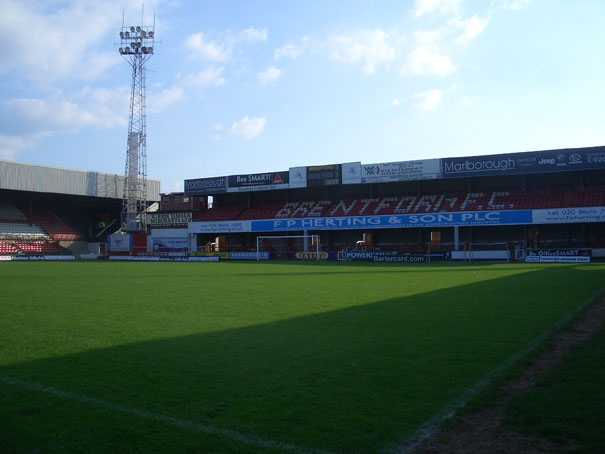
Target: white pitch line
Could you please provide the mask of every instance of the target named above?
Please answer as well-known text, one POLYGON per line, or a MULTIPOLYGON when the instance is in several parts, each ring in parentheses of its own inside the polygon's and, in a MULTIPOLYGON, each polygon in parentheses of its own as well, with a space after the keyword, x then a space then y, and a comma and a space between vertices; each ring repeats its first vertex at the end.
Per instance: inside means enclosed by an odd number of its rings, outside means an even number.
POLYGON ((297 454, 332 454, 326 451, 318 450, 267 439, 257 436, 205 425, 197 422, 180 419, 151 412, 141 409, 121 405, 93 397, 65 391, 59 389, 6 376, 0 376, 0 382, 8 385, 49 394, 57 397, 95 406, 108 410, 136 416, 191 430, 208 434, 221 436, 230 440, 253 446, 280 450, 297 454))
POLYGON ((423 442, 432 436, 444 422, 454 416, 458 411, 464 407, 500 374, 526 356, 540 345, 549 337, 591 304, 600 296, 604 289, 601 288, 581 305, 570 312, 523 348, 489 371, 471 387, 455 398, 448 402, 442 410, 428 419, 415 432, 384 450, 384 454, 397 454, 410 453, 423 442))

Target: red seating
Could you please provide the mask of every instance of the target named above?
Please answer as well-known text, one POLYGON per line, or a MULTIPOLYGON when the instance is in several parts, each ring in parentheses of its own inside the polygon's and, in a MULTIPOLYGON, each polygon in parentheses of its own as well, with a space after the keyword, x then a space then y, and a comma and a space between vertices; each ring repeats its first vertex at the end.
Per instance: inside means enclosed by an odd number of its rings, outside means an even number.
POLYGON ((41 226, 43 230, 48 233, 52 240, 57 241, 73 241, 82 240, 83 236, 73 228, 64 220, 45 209, 41 208, 36 210, 32 213, 32 220, 41 226))
POLYGON ((242 206, 225 206, 223 207, 214 207, 206 211, 199 213, 195 213, 193 221, 199 221, 206 222, 211 221, 232 220, 236 218, 246 208, 242 206))
POLYGON ((50 243, 42 241, 20 242, 16 241, 12 244, 22 252, 28 254, 55 255, 60 254, 60 250, 54 245, 50 243))
POLYGON ((11 244, 4 241, 0 241, 0 255, 13 255, 19 252, 14 248, 11 244))
POLYGON ((443 212, 538 209, 585 206, 605 206, 605 188, 595 188, 581 191, 565 192, 561 190, 518 192, 501 191, 446 194, 408 195, 397 195, 368 198, 310 201, 291 201, 283 203, 262 203, 246 209, 241 206, 215 207, 194 216, 194 221, 206 221, 301 218, 413 214, 443 212))

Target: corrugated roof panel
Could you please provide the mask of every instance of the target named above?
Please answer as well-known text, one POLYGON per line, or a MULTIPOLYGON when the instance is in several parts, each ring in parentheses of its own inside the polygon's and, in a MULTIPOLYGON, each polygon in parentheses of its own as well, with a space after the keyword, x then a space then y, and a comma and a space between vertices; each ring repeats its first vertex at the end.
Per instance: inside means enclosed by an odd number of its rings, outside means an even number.
MULTIPOLYGON (((4 189, 24 191, 41 192, 122 199, 123 195, 125 177, 120 175, 58 168, 16 163, 8 161, 0 161, 0 189, 4 189)), ((149 201, 160 201, 160 181, 147 179, 147 197, 149 201)))

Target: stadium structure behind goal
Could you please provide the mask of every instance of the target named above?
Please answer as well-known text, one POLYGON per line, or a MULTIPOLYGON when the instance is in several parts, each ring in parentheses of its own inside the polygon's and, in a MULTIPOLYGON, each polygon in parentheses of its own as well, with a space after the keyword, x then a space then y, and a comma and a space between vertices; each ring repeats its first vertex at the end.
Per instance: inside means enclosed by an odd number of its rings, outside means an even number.
POLYGON ((260 252, 273 252, 277 258, 287 258, 291 252, 302 253, 310 253, 314 255, 310 257, 318 261, 321 259, 320 248, 320 239, 318 234, 311 235, 289 235, 267 236, 257 236, 256 241, 257 261, 260 260, 260 252), (309 238, 311 241, 311 246, 315 251, 309 251, 309 238), (260 249, 265 243, 265 251, 260 249))

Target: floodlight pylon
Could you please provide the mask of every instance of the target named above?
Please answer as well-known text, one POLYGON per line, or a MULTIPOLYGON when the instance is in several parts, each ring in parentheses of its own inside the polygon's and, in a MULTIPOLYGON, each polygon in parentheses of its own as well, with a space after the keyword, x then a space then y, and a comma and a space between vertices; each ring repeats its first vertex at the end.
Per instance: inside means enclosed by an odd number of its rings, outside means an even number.
POLYGON ((119 53, 132 67, 131 89, 124 184, 122 214, 122 232, 139 232, 145 230, 145 224, 144 213, 147 206, 147 162, 145 76, 145 64, 154 53, 155 29, 155 18, 153 26, 125 26, 123 22, 119 33, 120 39, 119 53))

